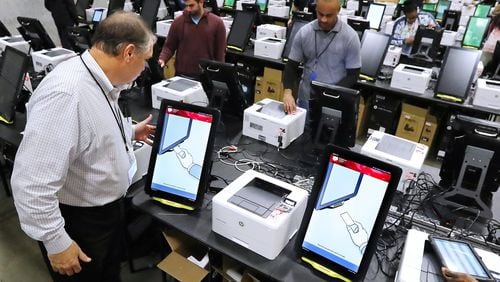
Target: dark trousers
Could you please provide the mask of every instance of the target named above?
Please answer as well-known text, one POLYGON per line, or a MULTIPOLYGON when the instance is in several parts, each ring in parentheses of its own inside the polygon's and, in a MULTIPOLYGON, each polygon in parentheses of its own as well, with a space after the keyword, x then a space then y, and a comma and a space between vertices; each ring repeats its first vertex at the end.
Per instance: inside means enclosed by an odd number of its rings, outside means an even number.
MULTIPOLYGON (((77 207, 60 204, 61 213, 65 220, 65 228, 70 237, 76 242, 84 253, 92 259, 90 263, 80 262, 82 269, 80 273, 69 276, 62 275, 53 272, 49 264, 49 270, 54 281, 102 281, 111 282, 120 281, 120 264, 123 228, 123 202, 121 199, 99 207, 77 207)), ((40 244, 46 263, 46 251, 43 247, 43 244, 40 244)))

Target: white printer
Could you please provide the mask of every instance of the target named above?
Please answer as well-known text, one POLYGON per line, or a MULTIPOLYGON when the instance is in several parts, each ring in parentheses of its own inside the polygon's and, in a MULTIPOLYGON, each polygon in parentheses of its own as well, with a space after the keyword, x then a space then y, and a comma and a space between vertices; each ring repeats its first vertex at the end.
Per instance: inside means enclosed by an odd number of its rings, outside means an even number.
POLYGON ((2 52, 4 51, 6 46, 9 46, 16 49, 28 54, 30 47, 29 42, 25 41, 23 37, 20 35, 16 35, 12 36, 0 37, 0 51, 2 52))
POLYGON ((442 36, 440 43, 440 45, 445 46, 454 46, 456 41, 457 33, 456 31, 444 30, 442 36))
POLYGON ((156 109, 160 108, 162 98, 163 99, 167 99, 202 106, 208 105, 208 99, 206 95, 200 82, 181 77, 176 76, 174 77, 157 83, 151 86, 152 90, 152 107, 156 109))
POLYGON ((256 39, 258 40, 266 37, 282 39, 286 39, 286 27, 272 24, 262 24, 258 26, 257 25, 256 34, 256 39))
POLYGON ((403 64, 399 64, 394 70, 390 85, 391 87, 405 90, 418 93, 423 94, 427 88, 432 74, 432 69, 403 64))
POLYGON ((380 131, 374 131, 362 147, 361 153, 368 156, 394 164, 402 169, 402 175, 397 189, 403 192, 406 182, 410 180, 415 180, 420 172, 428 151, 428 146, 385 133, 380 131))
POLYGON ((59 63, 77 55, 74 51, 70 50, 61 47, 57 47, 48 50, 44 50, 36 51, 31 53, 34 70, 36 72, 46 71, 50 71, 59 63))
POLYGON ((156 34, 159 36, 163 37, 167 37, 169 32, 170 27, 173 22, 173 19, 168 19, 166 20, 157 21, 156 24, 156 34))
POLYGON ((289 16, 289 12, 290 8, 289 6, 268 6, 268 10, 267 14, 270 16, 279 17, 285 18, 289 16))
POLYGON ((135 141, 133 145, 134 153, 136 160, 137 166, 137 170, 132 179, 131 184, 132 184, 142 179, 143 176, 147 174, 148 170, 152 147, 144 142, 140 141, 135 141))
POLYGON ((264 57, 275 59, 280 59, 282 55, 284 47, 286 40, 270 37, 266 37, 254 41, 254 55, 264 57))
POLYGON ((289 144, 303 134, 306 116, 306 110, 298 107, 294 114, 286 114, 283 107, 283 103, 267 98, 256 103, 244 110, 243 128, 242 133, 244 135, 267 143, 282 148, 286 148, 289 144))
POLYGON ((249 169, 216 195, 212 198, 212 230, 217 233, 271 260, 276 258, 289 241, 299 229, 307 203, 308 194, 305 190, 249 169))
POLYGON ((482 79, 478 79, 476 85, 476 90, 474 98, 472 104, 478 106, 496 109, 500 109, 500 82, 498 81, 482 79))
POLYGON ((387 50, 387 52, 382 65, 395 67, 399 63, 400 57, 402 53, 402 48, 397 46, 392 45, 391 44, 387 50))

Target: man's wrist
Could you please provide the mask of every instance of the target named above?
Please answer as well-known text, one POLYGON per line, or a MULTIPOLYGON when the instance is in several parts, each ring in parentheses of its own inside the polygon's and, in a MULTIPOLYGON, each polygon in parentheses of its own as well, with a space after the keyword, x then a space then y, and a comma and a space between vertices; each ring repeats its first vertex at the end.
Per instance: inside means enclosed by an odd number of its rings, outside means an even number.
POLYGON ((44 241, 43 243, 46 249, 48 254, 56 254, 60 253, 64 251, 70 247, 73 241, 70 237, 66 232, 67 231, 63 231, 59 236, 53 239, 48 241, 44 241))

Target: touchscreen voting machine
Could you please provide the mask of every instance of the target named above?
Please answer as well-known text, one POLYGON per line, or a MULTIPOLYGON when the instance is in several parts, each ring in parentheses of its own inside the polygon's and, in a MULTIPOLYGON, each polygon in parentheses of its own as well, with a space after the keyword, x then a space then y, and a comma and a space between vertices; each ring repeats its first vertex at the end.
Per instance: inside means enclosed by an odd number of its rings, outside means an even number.
POLYGON ((327 145, 317 180, 314 184, 298 237, 296 246, 303 262, 326 275, 346 281, 362 281, 370 264, 371 258, 376 249, 377 240, 380 234, 401 174, 401 169, 397 167, 366 156, 331 145, 327 145))
POLYGON ((153 199, 170 206, 189 210, 193 210, 199 207, 203 200, 203 196, 210 178, 211 164, 211 156, 215 135, 215 130, 221 113, 217 110, 168 100, 162 100, 155 137, 151 154, 145 190, 153 199))

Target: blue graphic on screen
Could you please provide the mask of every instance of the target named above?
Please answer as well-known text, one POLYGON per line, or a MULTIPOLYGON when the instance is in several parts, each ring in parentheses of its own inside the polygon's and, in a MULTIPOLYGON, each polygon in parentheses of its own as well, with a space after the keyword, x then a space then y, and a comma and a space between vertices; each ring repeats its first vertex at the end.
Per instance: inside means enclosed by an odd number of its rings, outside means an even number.
POLYGON ((333 206, 348 200, 357 195, 362 179, 363 175, 359 173, 343 166, 335 166, 334 168, 332 163, 330 163, 324 186, 338 187, 335 189, 322 189, 316 206, 317 210, 333 206))
POLYGON ((159 154, 164 154, 165 152, 173 150, 175 146, 181 143, 189 137, 190 132, 192 123, 192 119, 186 117, 168 114, 166 114, 164 126, 162 134, 162 138, 160 146, 159 154))
POLYGON ((195 200, 198 193, 199 183, 210 131, 211 121, 194 119, 182 115, 178 115, 171 113, 166 113, 164 123, 160 144, 153 173, 151 188, 157 190, 186 198, 193 201, 195 200))
POLYGON ((357 272, 370 236, 372 231, 389 182, 383 180, 336 163, 329 163, 327 175, 321 189, 316 205, 316 209, 314 209, 307 229, 302 247, 346 268, 353 272, 357 272), (352 195, 349 200, 337 207, 325 208, 346 195, 352 195))

